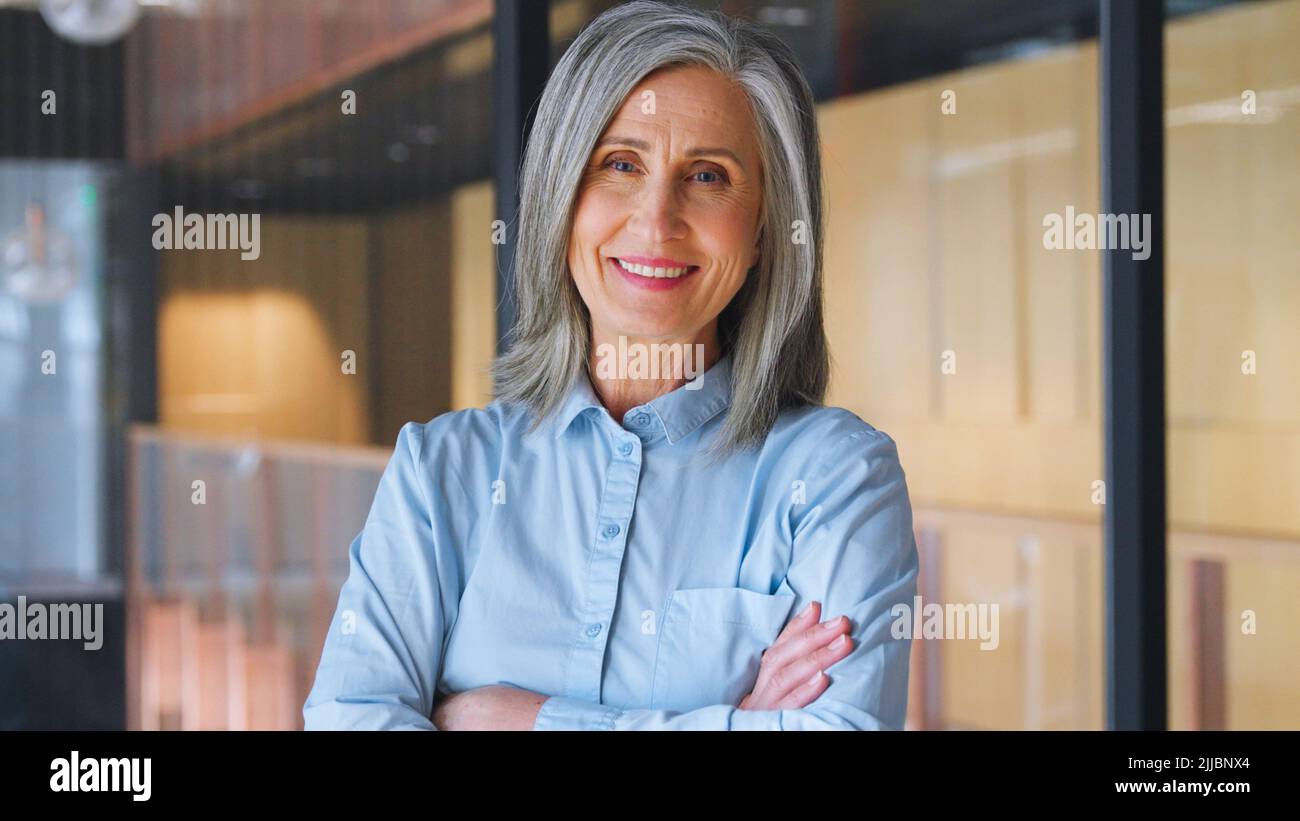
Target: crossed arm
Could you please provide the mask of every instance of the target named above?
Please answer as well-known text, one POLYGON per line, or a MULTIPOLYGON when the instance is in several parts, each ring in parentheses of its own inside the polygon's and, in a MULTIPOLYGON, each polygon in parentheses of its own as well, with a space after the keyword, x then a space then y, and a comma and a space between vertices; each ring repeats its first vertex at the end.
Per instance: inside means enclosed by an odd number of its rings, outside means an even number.
POLYGON ((675 729, 708 730, 901 729, 905 713, 910 640, 892 637, 890 611, 895 604, 913 602, 918 566, 907 489, 893 440, 878 431, 860 431, 845 438, 823 464, 822 481, 811 484, 807 508, 797 524, 787 581, 805 607, 764 654, 755 688, 739 705, 717 704, 690 710, 628 709, 497 685, 448 695, 434 703, 445 626, 453 620, 443 603, 457 601, 441 580, 455 577, 425 548, 432 532, 426 499, 421 498, 411 449, 418 448, 418 428, 408 425, 384 474, 364 530, 350 547, 350 570, 327 639, 315 685, 303 709, 305 729, 675 729), (846 617, 829 627, 818 626, 823 608, 846 617), (422 625, 417 636, 403 633, 399 626, 422 625), (349 612, 365 629, 346 629, 349 612), (836 648, 829 645, 842 632, 847 640, 836 648), (435 648, 435 653, 414 652, 412 647, 435 648))
MULTIPOLYGON (((687 712, 659 710, 625 711, 568 698, 552 697, 513 687, 495 685, 452 694, 437 701, 432 718, 438 730, 659 729, 712 728, 724 721, 727 729, 767 729, 773 718, 765 715, 750 719, 746 711, 796 711, 814 701, 830 683, 823 671, 850 653, 853 646, 848 620, 842 617, 819 622, 820 602, 814 602, 788 623, 771 647, 764 653, 755 688, 734 708, 726 704, 687 712)), ((776 721, 788 720, 787 715, 777 715, 776 721)))

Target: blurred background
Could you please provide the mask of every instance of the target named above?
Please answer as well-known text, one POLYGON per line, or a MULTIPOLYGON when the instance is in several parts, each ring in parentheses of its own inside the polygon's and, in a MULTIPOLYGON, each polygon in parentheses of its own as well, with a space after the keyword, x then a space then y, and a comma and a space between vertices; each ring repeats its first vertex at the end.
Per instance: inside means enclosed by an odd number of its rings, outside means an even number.
MULTIPOLYGON (((0 641, 0 729, 297 729, 348 557, 401 424, 491 400, 486 368, 504 331, 492 227, 502 190, 511 191, 528 83, 502 84, 527 51, 554 62, 585 23, 613 2, 536 0, 545 25, 531 31, 501 25, 492 0, 0 0, 0 600, 104 603, 104 648, 85 652, 80 642, 0 641), (154 249, 152 218, 180 207, 187 213, 260 213, 260 256, 154 249)), ((1104 477, 1101 254, 1044 250, 1044 214, 1099 211, 1098 0, 730 0, 695 3, 759 22, 793 46, 818 97, 829 202, 825 253, 829 333, 835 362, 830 399, 895 437, 911 489, 926 601, 998 602, 1002 624, 997 651, 973 641, 915 641, 909 729, 1102 729, 1105 721, 1103 509, 1095 483, 1104 477)), ((1300 240, 1300 0, 1167 0, 1165 10, 1165 298, 1168 470, 1168 723, 1174 729, 1300 728, 1300 240)))

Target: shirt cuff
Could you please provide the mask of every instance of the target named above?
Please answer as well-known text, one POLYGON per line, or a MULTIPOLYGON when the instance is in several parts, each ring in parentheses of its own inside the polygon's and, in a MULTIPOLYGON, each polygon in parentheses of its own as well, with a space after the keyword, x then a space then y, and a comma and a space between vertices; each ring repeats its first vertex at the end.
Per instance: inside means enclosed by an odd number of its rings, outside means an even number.
POLYGON ((621 715, 622 711, 616 708, 571 698, 552 696, 544 702, 537 715, 533 731, 554 730, 613 730, 617 718, 621 715))

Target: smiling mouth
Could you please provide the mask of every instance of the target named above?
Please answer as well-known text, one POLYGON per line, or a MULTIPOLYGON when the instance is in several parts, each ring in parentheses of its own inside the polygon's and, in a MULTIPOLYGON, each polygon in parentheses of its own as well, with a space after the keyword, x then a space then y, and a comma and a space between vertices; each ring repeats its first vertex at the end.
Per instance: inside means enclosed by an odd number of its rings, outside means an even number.
POLYGON ((699 266, 692 265, 673 267, 656 267, 637 264, 614 257, 609 259, 623 271, 629 274, 646 279, 677 279, 699 270, 699 266))

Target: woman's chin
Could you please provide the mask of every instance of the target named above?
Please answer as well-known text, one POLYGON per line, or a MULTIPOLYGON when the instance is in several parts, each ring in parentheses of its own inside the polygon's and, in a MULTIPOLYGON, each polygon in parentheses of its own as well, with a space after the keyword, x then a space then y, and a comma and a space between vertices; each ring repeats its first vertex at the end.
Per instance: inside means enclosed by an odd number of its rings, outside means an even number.
POLYGON ((655 324, 646 324, 641 316, 641 322, 620 326, 613 326, 621 328, 612 335, 614 339, 622 337, 632 340, 649 343, 660 342, 678 341, 693 336, 686 326, 675 323, 655 324))

